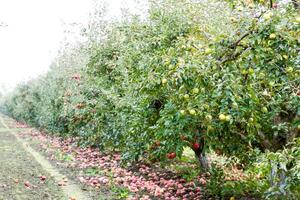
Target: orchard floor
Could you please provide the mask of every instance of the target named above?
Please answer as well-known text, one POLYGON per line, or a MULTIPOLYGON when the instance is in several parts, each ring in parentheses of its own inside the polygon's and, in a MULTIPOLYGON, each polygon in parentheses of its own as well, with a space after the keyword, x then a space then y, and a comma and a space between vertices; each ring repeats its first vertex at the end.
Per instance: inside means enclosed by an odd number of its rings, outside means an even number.
POLYGON ((76 185, 64 186, 65 187, 59 186, 58 179, 60 177, 64 178, 62 174, 46 161, 44 159, 39 153, 32 149, 18 137, 16 133, 23 130, 21 129, 9 129, 5 122, 4 118, 0 114, 0 200, 67 200, 74 196, 73 195, 80 197, 75 200, 84 199, 89 199, 84 197, 84 195, 77 191, 72 191, 72 189, 76 189, 76 185))
POLYGON ((88 199, 92 200, 115 199, 140 200, 186 200, 191 199, 195 200, 208 199, 212 199, 204 197, 205 191, 206 179, 205 175, 200 174, 196 171, 191 171, 197 164, 187 162, 183 164, 178 161, 174 161, 162 169, 160 165, 144 162, 125 168, 121 166, 121 155, 117 152, 105 153, 96 148, 84 147, 77 147, 77 138, 64 138, 46 133, 35 129, 0 114, 0 200, 72 200, 83 200, 88 199), (40 177, 42 175, 46 177, 43 182, 40 177), (192 172, 187 174, 187 169, 192 172))

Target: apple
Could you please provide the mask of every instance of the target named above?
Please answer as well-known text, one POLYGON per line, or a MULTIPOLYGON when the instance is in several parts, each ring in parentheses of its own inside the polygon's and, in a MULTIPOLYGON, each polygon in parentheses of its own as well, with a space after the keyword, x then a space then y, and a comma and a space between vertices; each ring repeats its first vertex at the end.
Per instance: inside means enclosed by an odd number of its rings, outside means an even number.
POLYGON ((267 107, 263 107, 262 110, 262 112, 267 113, 268 111, 267 107))
POLYGON ((180 114, 183 115, 185 114, 185 110, 180 110, 180 114))
POLYGON ((267 90, 264 90, 262 94, 264 96, 269 96, 269 94, 267 90))
POLYGON ((231 17, 230 20, 233 22, 237 22, 237 19, 235 17, 231 17))
POLYGON ((189 97, 188 93, 187 95, 186 93, 184 96, 184 99, 188 99, 189 97))
POLYGON ((238 104, 235 102, 233 102, 232 105, 233 108, 238 108, 238 104))
POLYGON ((219 118, 221 121, 226 121, 226 115, 222 114, 221 115, 220 113, 219 118))
POLYGON ((253 68, 249 68, 248 71, 249 74, 252 75, 254 74, 254 69, 253 68))
POLYGON ((275 39, 276 38, 276 34, 275 33, 271 33, 273 34, 270 34, 269 38, 271 39, 275 39))
POLYGON ((244 71, 243 69, 241 73, 243 74, 241 75, 244 75, 248 74, 248 71, 244 69, 244 71))
POLYGON ((249 122, 253 122, 255 120, 252 118, 253 117, 249 118, 249 122))
POLYGON ((208 126, 207 129, 207 131, 213 131, 215 129, 211 126, 208 126))
POLYGON ((46 180, 46 176, 40 176, 40 180, 43 181, 45 181, 46 180))
POLYGON ((225 117, 225 121, 229 122, 231 118, 231 116, 230 115, 226 115, 225 117))
POLYGON ((193 88, 192 92, 195 94, 198 94, 199 93, 199 89, 197 88, 193 88))
POLYGON ((206 119, 209 121, 213 120, 212 119, 212 116, 210 115, 206 115, 206 119))
POLYGON ((29 181, 25 181, 24 184, 26 187, 30 187, 30 185, 29 181))
POLYGON ((168 159, 174 159, 176 157, 176 153, 174 152, 170 152, 172 153, 168 153, 167 156, 168 159))
POLYGON ((212 49, 208 48, 205 49, 205 54, 209 54, 212 53, 212 49))
POLYGON ((197 112, 193 109, 190 109, 189 112, 191 115, 195 115, 196 113, 197 112))
POLYGON ((195 142, 192 147, 193 147, 194 150, 198 150, 200 148, 200 144, 197 142, 195 142))
POLYGON ((167 79, 165 78, 164 78, 161 80, 162 84, 166 84, 167 83, 167 79))

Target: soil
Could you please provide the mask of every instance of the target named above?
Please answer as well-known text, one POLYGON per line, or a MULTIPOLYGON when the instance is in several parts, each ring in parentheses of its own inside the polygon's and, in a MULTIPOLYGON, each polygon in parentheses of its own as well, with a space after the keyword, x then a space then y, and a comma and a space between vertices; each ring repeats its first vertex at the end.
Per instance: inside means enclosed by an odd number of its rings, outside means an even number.
POLYGON ((0 115, 0 200, 67 200, 73 198, 77 200, 82 200, 91 199, 80 188, 75 182, 69 181, 69 177, 62 173, 43 156, 37 151, 31 148, 31 145, 24 140, 18 137, 17 131, 18 132, 26 131, 27 127, 16 129, 11 129, 5 124, 9 124, 9 120, 0 115), (64 181, 62 185, 62 181, 64 181))
POLYGON ((61 190, 50 176, 35 160, 30 154, 26 152, 11 133, 7 131, 0 131, 0 196, 0 200, 33 200, 37 199, 52 200, 67 199, 61 190), (47 177, 45 181, 40 181, 40 174, 47 177))

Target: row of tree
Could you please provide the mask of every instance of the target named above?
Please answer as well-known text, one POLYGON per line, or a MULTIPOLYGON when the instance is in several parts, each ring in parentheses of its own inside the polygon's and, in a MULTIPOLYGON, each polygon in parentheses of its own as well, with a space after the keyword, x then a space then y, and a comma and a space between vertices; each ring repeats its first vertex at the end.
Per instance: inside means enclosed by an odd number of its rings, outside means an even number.
POLYGON ((47 74, 18 87, 4 99, 1 105, 2 111, 17 119, 46 130, 51 133, 67 136, 78 137, 81 145, 90 145, 99 147, 104 150, 116 150, 121 152, 124 160, 136 161, 147 158, 152 161, 171 160, 182 155, 184 148, 189 147, 194 151, 202 168, 207 170, 211 167, 207 160, 206 153, 212 151, 225 155, 238 157, 244 166, 252 166, 258 155, 267 151, 280 151, 299 137, 300 91, 299 18, 293 4, 279 4, 275 8, 254 4, 231 4, 221 1, 208 0, 191 2, 186 0, 179 1, 156 1, 150 5, 148 18, 129 17, 127 20, 107 26, 100 22, 96 23, 92 20, 89 26, 83 30, 86 42, 70 46, 60 53, 47 74))

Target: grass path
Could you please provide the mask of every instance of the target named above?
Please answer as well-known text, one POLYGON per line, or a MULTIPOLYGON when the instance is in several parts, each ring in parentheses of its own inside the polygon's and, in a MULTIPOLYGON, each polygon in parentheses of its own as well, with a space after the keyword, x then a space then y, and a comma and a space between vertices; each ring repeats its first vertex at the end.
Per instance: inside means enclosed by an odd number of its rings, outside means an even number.
POLYGON ((65 176, 58 171, 54 166, 39 153, 33 149, 23 140, 17 135, 15 130, 9 128, 5 123, 4 117, 0 115, 0 193, 0 200, 36 200, 40 199, 59 200, 66 200, 73 196, 77 200, 87 200, 89 199, 85 193, 81 191, 80 187, 70 180, 69 179, 65 186, 59 187, 57 182, 61 182, 65 176), (47 177, 45 181, 41 181, 39 177, 41 174, 47 177), (26 181, 28 183, 29 187, 24 186, 26 181))

